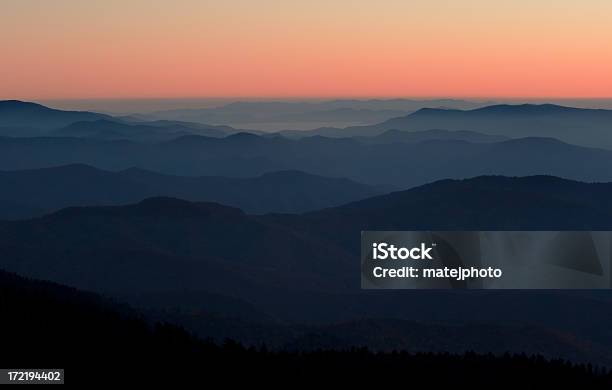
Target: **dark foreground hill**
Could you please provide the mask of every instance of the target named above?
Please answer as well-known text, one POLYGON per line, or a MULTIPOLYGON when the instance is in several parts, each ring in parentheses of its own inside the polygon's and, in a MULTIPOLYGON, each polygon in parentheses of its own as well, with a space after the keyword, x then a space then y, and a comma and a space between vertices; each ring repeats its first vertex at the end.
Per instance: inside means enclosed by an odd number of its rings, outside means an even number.
POLYGON ((152 196, 169 196, 194 201, 212 201, 240 208, 249 213, 282 212, 295 213, 335 206, 387 192, 385 187, 369 186, 345 179, 329 178, 293 171, 272 172, 253 178, 199 177, 185 177, 160 174, 135 168, 117 172, 105 171, 88 166, 75 164, 53 168, 0 172, 0 219, 15 219, 32 217, 70 206, 113 205, 133 203, 152 196))
POLYGON ((195 136, 184 136, 168 142, 152 143, 67 137, 0 138, 0 170, 33 169, 79 163, 115 171, 136 167, 172 175, 244 177, 251 177, 274 171, 297 170, 327 177, 342 177, 368 184, 387 184, 406 188, 446 178, 461 178, 494 174, 513 176, 548 174, 581 181, 612 181, 612 151, 571 145, 551 138, 525 138, 494 142, 468 142, 451 138, 435 138, 411 142, 363 142, 357 139, 343 138, 308 137, 296 140, 278 136, 263 136, 241 133, 222 138, 195 136))
POLYGON ((505 385, 529 383, 533 385, 548 386, 559 383, 586 388, 609 385, 612 378, 609 372, 590 365, 576 365, 560 360, 547 360, 539 356, 515 355, 493 355, 434 353, 424 354, 396 353, 374 353, 355 348, 329 350, 271 351, 267 349, 246 349, 236 342, 227 341, 221 345, 201 341, 176 326, 148 322, 130 309, 95 295, 52 283, 25 279, 0 270, 0 312, 4 337, 1 360, 3 366, 64 368, 67 383, 115 383, 119 380, 139 383, 198 380, 231 382, 237 373, 255 383, 270 383, 279 380, 341 380, 347 382, 369 380, 383 381, 390 370, 401 372, 402 378, 409 377, 412 383, 482 386, 498 383, 505 385))
MULTIPOLYGON (((501 177, 482 177, 463 181, 450 180, 307 214, 252 216, 232 208, 210 203, 194 203, 168 198, 154 198, 131 206, 70 208, 39 219, 0 223, 1 266, 10 271, 122 298, 153 311, 174 311, 173 317, 194 331, 210 335, 210 315, 237 318, 235 333, 251 340, 288 341, 269 332, 289 324, 328 325, 335 322, 372 318, 389 318, 430 323, 461 325, 525 326, 535 328, 532 338, 514 344, 523 345, 551 337, 540 352, 572 357, 581 356, 598 362, 609 362, 612 348, 612 297, 605 290, 600 294, 547 291, 469 292, 437 291, 363 291, 359 289, 358 256, 360 231, 370 229, 405 230, 434 229, 495 229, 499 230, 596 229, 612 230, 612 186, 608 184, 587 184, 550 177, 509 178, 501 177), (556 338, 560 333, 571 344, 560 349, 550 347, 562 344, 556 338), (260 335, 245 334, 262 328, 260 335)), ((367 340, 373 335, 365 331, 351 340, 367 340)), ((496 345, 492 336, 489 351, 496 345)))

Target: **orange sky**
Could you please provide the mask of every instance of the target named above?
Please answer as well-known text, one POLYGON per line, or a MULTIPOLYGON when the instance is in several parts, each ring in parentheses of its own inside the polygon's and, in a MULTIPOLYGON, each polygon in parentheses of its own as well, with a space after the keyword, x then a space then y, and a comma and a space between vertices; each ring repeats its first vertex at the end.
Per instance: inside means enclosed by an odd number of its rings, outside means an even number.
POLYGON ((511 1, 477 0, 454 1, 450 0, 289 0, 285 1, 209 0, 2 0, 0 15, 0 99, 13 98, 26 99, 130 97, 344 97, 352 96, 571 97, 612 97, 612 0, 517 0, 511 1))

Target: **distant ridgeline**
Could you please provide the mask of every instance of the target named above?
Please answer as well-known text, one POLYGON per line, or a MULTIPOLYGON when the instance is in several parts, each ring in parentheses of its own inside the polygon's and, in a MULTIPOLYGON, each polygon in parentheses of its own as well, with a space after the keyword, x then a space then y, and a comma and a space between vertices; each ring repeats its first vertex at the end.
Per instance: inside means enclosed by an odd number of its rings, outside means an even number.
POLYGON ((609 131, 612 121, 612 111, 572 108, 550 105, 499 105, 469 110, 423 109, 408 115, 372 125, 339 129, 323 128, 309 131, 268 133, 195 123, 163 120, 147 121, 129 117, 111 117, 97 113, 61 111, 30 103, 7 101, 0 103, 0 135, 7 136, 0 139, 0 170, 33 169, 80 163, 115 172, 135 167, 173 175, 251 177, 275 171, 297 170, 321 176, 341 177, 372 185, 393 185, 405 188, 447 178, 463 178, 492 174, 519 176, 546 174, 582 181, 612 181, 612 150, 595 148, 612 148, 612 138, 609 131))

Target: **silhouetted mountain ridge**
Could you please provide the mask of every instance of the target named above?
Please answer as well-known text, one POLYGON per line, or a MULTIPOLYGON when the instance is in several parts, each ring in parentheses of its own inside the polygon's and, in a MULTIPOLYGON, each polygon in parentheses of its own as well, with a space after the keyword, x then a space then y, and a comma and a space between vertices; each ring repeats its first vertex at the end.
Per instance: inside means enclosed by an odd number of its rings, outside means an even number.
POLYGON ((68 207, 46 216, 43 218, 66 217, 86 215, 92 216, 97 215, 111 215, 115 217, 132 217, 136 216, 155 217, 180 217, 195 218, 217 217, 221 218, 226 217, 239 216, 244 214, 242 210, 210 202, 192 202, 180 199, 168 197, 151 197, 143 200, 133 205, 117 206, 77 207, 68 207))
MULTIPOLYGON (((126 206, 73 208, 30 221, 0 222, 0 248, 5 252, 1 265, 10 270, 35 277, 52 279, 73 286, 129 295, 145 291, 200 290, 205 286, 209 293, 234 296, 252 304, 262 312, 285 321, 327 321, 392 315, 401 318, 413 318, 429 311, 414 312, 415 299, 435 300, 436 294, 421 295, 411 291, 412 297, 399 293, 407 303, 398 306, 396 294, 373 295, 360 291, 354 267, 359 262, 360 232, 364 230, 585 230, 612 229, 612 184, 588 184, 547 177, 516 178, 484 177, 464 180, 445 180, 416 188, 300 215, 280 214, 253 216, 219 205, 192 203, 164 198, 157 198, 126 206), (109 280, 102 275, 116 275, 109 280)), ((562 319, 569 314, 553 311, 538 320, 547 325, 584 334, 585 329, 612 318, 601 318, 580 329, 562 319)), ((508 314, 489 306, 480 315, 483 322, 510 315, 520 317, 520 307, 508 314)), ((465 295, 453 309, 442 300, 436 304, 444 306, 447 313, 436 311, 435 316, 443 317, 475 303, 465 295)), ((512 298, 531 309, 541 299, 527 295, 512 298), (526 299, 537 299, 527 305, 526 299)), ((572 310, 586 310, 594 302, 586 301, 572 310)), ((523 321, 533 320, 533 315, 523 312, 523 321)), ((612 346, 612 333, 602 338, 612 346)), ((558 303, 568 298, 553 295, 558 303)), ((597 308, 601 316, 609 316, 605 310, 597 308)))
POLYGON ((413 143, 437 140, 449 140, 462 141, 476 143, 488 143, 504 141, 508 139, 507 137, 490 135, 471 131, 463 130, 452 131, 441 129, 436 129, 420 131, 406 131, 394 129, 389 129, 378 135, 369 137, 363 136, 355 137, 358 141, 369 143, 382 143, 409 142, 413 143))
POLYGON ((78 121, 93 121, 103 119, 111 119, 108 115, 84 111, 66 111, 53 109, 39 104, 14 100, 0 101, 0 127, 22 127, 42 129, 50 129, 68 125, 78 121))
POLYGON ((157 142, 174 139, 186 135, 191 135, 196 132, 200 135, 215 137, 221 137, 226 135, 224 132, 213 128, 196 128, 179 124, 154 125, 142 124, 127 124, 116 121, 105 119, 102 120, 74 122, 67 126, 57 129, 52 132, 53 135, 68 137, 82 137, 107 140, 122 139, 150 142, 157 142))
POLYGON ((83 111, 67 111, 50 108, 36 103, 9 100, 0 102, 0 135, 15 137, 63 137, 68 136, 108 140, 119 139, 128 139, 140 142, 157 142, 166 141, 187 134, 196 134, 214 137, 219 137, 239 131, 228 126, 214 126, 182 121, 174 121, 156 120, 151 122, 134 120, 129 117, 113 117, 109 115, 83 111))
POLYGON ((153 119, 157 118, 186 120, 204 123, 218 123, 238 127, 253 128, 266 131, 275 131, 289 129, 308 129, 325 126, 345 126, 376 123, 414 111, 425 106, 442 107, 473 108, 481 106, 486 103, 464 101, 452 99, 420 100, 408 99, 371 99, 367 100, 343 99, 327 101, 239 101, 214 107, 177 109, 165 110, 143 115, 144 118, 153 119))
POLYGON ((362 142, 357 138, 330 138, 319 136, 291 139, 278 136, 261 136, 250 134, 237 134, 222 138, 217 138, 189 135, 158 144, 144 144, 123 140, 110 141, 76 138, 0 138, 0 169, 9 170, 48 167, 80 162, 109 170, 123 170, 134 166, 167 174, 186 176, 209 176, 252 177, 273 171, 298 170, 329 177, 343 177, 359 182, 371 184, 388 184, 406 188, 446 178, 462 178, 493 174, 520 176, 546 174, 583 181, 612 181, 612 150, 581 147, 561 142, 553 138, 533 137, 514 139, 498 142, 468 142, 447 137, 429 138, 416 142, 362 142))
MULTIPOLYGON (((612 227, 612 183, 585 183, 547 176, 518 177, 484 176, 469 179, 457 180, 446 179, 405 191, 395 192, 355 202, 335 208, 310 213, 315 219, 338 220, 340 216, 348 220, 353 229, 420 230, 557 230, 606 229, 612 227)), ((352 228, 347 225, 340 232, 352 228)))
POLYGON ((424 108, 405 116, 393 118, 377 124, 366 126, 356 126, 344 128, 324 128, 301 132, 299 136, 320 135, 335 137, 375 136, 392 129, 411 131, 424 131, 432 129, 444 129, 452 131, 473 131, 514 138, 535 136, 556 138, 572 144, 584 146, 612 148, 612 143, 609 130, 612 123, 612 110, 576 108, 549 104, 521 104, 517 105, 501 104, 466 110, 430 108, 424 108))
POLYGON ((65 166, 50 168, 14 171, 0 171, 0 186, 4 189, 0 195, 0 219, 13 219, 34 217, 60 208, 72 206, 115 205, 137 202, 145 198, 157 196, 178 197, 193 201, 213 201, 237 207, 252 213, 279 212, 301 212, 334 206, 390 191, 392 187, 370 186, 345 179, 321 177, 294 170, 271 172, 251 178, 207 177, 187 177, 167 175, 136 168, 115 172, 101 170, 82 164, 71 164, 65 166), (12 205, 4 209, 2 205, 12 205))

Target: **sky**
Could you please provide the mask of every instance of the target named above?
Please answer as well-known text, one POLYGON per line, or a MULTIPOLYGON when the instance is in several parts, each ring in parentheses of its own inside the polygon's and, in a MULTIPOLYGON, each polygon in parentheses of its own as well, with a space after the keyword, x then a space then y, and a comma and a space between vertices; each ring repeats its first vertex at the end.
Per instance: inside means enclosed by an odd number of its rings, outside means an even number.
POLYGON ((454 1, 450 0, 310 0, 306 1, 188 0, 0 0, 0 99, 188 98, 195 97, 516 97, 612 97, 612 0, 519 0, 509 1, 475 0, 454 1))

